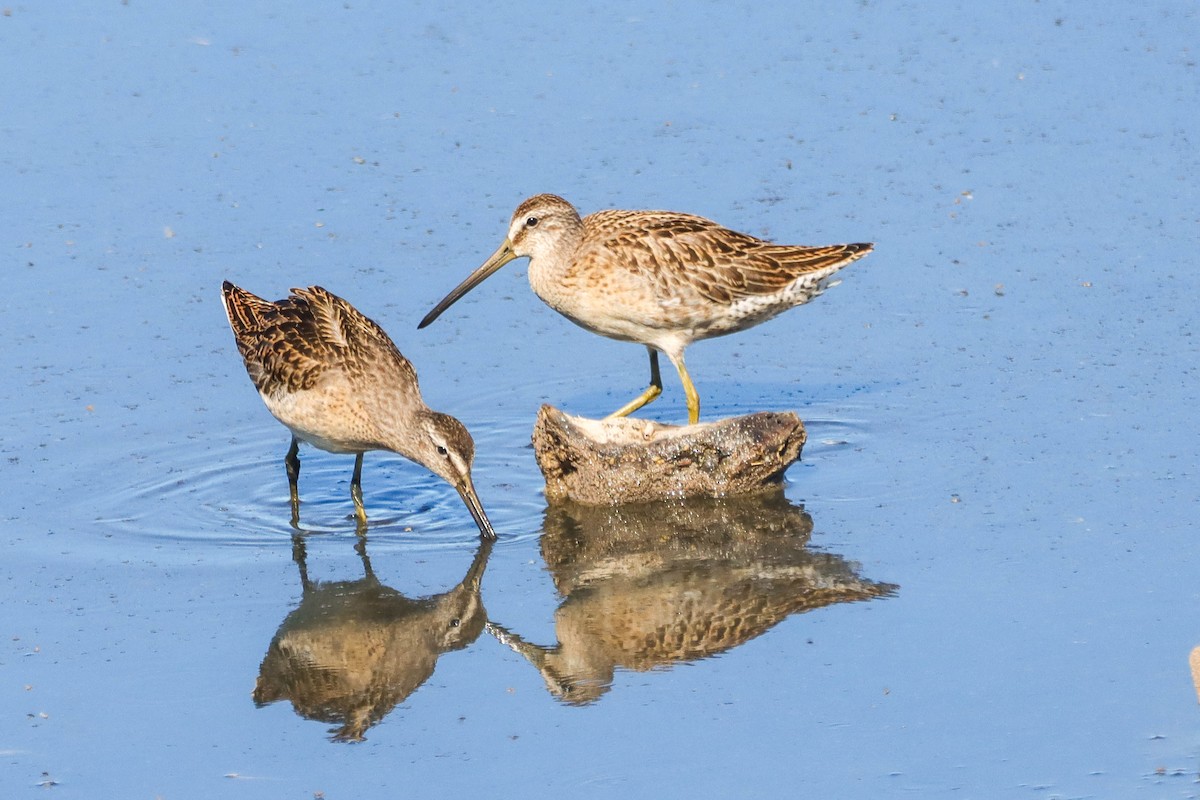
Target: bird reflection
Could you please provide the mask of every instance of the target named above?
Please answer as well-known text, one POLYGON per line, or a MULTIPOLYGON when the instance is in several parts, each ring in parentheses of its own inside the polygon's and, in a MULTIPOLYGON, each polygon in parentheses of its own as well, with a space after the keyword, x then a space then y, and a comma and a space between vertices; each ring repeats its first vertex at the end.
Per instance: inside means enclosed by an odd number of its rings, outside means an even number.
POLYGON ((304 537, 296 534, 292 540, 303 589, 301 603, 280 625, 262 662, 252 700, 259 706, 288 698, 299 716, 337 725, 329 731, 336 741, 362 741, 366 732, 431 677, 440 654, 468 646, 480 635, 487 620, 479 589, 493 542, 483 539, 466 575, 456 587, 442 594, 413 600, 379 582, 371 567, 364 537, 356 545, 366 576, 354 581, 320 582, 308 579, 304 537))
POLYGON ((487 630, 536 666, 554 697, 579 706, 596 701, 610 688, 616 667, 642 671, 715 656, 763 634, 788 616, 837 603, 865 600, 890 594, 899 587, 859 578, 853 565, 837 555, 809 550, 806 546, 814 524, 805 510, 788 502, 780 489, 767 495, 613 507, 593 507, 568 503, 551 505, 545 513, 542 553, 563 600, 555 614, 556 646, 535 645, 492 621, 487 630))

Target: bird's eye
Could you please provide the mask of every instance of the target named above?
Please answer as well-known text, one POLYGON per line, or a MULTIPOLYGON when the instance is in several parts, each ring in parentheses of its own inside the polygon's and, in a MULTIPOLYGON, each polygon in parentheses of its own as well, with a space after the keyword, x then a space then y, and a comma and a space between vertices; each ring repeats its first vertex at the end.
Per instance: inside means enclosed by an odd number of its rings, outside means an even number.
POLYGON ((460 618, 454 618, 450 620, 450 626, 456 628, 460 626, 461 622, 460 618))
POLYGON ((445 446, 438 445, 436 448, 438 453, 443 456, 448 456, 448 450, 445 446))
POLYGON ((531 216, 526 219, 525 226, 528 228, 536 227, 539 221, 539 218, 535 216, 531 216))

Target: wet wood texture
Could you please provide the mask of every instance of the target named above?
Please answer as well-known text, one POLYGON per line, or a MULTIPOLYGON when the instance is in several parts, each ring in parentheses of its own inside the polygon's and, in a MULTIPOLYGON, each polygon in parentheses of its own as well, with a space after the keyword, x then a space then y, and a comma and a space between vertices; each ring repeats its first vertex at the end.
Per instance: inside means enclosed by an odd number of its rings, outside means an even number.
POLYGON ((673 426, 640 419, 616 418, 596 420, 568 415, 548 405, 541 406, 532 437, 536 457, 546 482, 545 494, 548 500, 568 499, 589 505, 606 505, 690 497, 718 497, 758 492, 779 484, 786 469, 799 458, 807 436, 802 422, 793 412, 763 412, 688 426, 673 426))

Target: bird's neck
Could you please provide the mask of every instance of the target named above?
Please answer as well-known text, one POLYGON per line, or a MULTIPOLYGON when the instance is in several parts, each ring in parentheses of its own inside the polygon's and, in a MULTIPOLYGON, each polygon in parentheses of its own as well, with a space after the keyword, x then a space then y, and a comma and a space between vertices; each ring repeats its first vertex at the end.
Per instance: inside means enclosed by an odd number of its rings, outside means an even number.
POLYGON ((554 239, 530 254, 529 277, 531 286, 537 295, 552 306, 557 307, 554 299, 566 285, 572 283, 572 272, 576 256, 583 239, 583 222, 578 222, 564 229, 554 239))

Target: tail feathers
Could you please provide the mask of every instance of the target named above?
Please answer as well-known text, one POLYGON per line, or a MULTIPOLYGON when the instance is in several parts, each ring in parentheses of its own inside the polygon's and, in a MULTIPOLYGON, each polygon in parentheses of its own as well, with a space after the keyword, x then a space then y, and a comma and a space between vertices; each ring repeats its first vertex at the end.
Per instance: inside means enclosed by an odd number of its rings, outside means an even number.
POLYGON ((796 275, 827 270, 831 273, 868 254, 874 248, 872 243, 852 243, 814 247, 780 247, 778 256, 779 260, 796 275))
POLYGON ((264 314, 275 307, 273 303, 265 300, 227 281, 223 281, 222 289, 223 301, 229 322, 236 336, 260 329, 262 325, 264 314))

